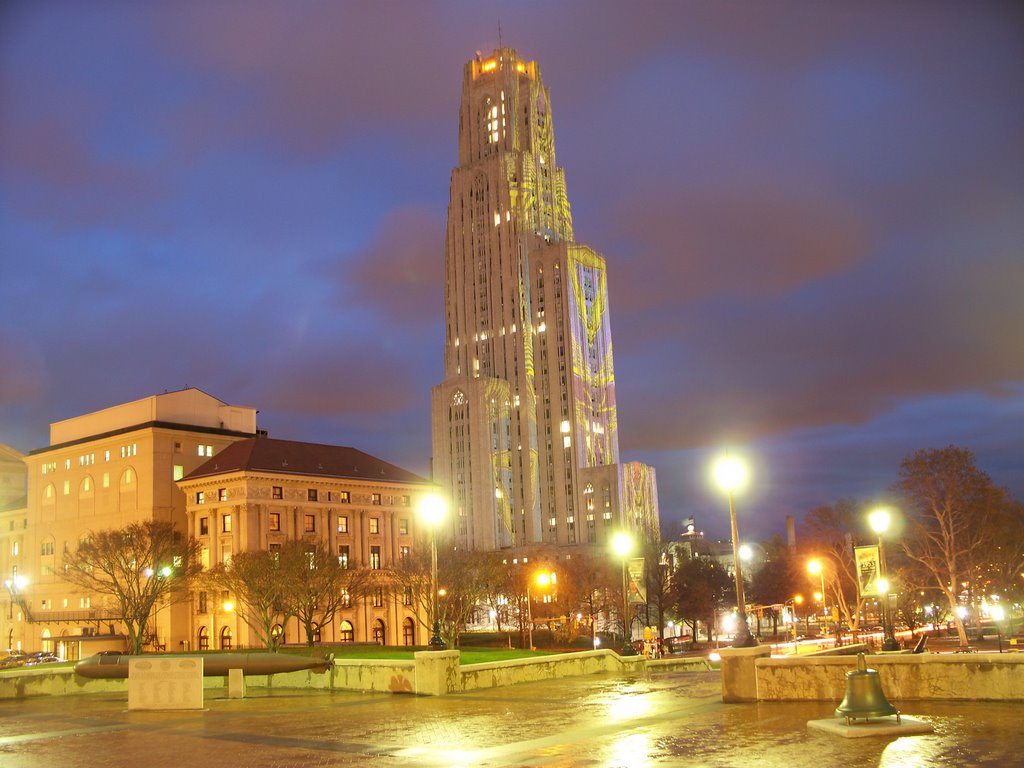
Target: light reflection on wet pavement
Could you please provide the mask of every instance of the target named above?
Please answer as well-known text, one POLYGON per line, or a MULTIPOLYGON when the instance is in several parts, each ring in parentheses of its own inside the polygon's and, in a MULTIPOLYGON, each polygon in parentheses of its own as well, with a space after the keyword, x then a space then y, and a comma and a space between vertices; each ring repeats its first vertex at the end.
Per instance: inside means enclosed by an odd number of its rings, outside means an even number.
POLYGON ((933 702, 894 702, 901 710, 935 726, 933 735, 847 739, 806 729, 807 721, 831 716, 836 703, 722 704, 718 672, 668 672, 636 677, 592 676, 497 688, 438 698, 365 694, 251 689, 246 700, 228 700, 224 691, 207 691, 204 712, 127 712, 124 694, 0 702, 0 765, 7 768, 99 766, 157 768, 186 765, 265 768, 292 766, 361 766, 615 768, 665 766, 757 766, 761 768, 797 768, 801 766, 974 766, 1019 764, 1024 753, 1024 707, 1017 703, 933 702))

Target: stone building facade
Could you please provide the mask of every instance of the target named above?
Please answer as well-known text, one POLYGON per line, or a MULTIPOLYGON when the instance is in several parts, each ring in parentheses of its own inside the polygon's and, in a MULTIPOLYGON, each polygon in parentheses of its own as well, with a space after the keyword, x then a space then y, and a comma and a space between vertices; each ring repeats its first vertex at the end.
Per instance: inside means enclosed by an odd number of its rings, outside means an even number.
MULTIPOLYGON (((416 511, 424 496, 435 491, 431 482, 353 448, 254 437, 234 443, 178 483, 186 498, 188 532, 201 543, 203 563, 208 566, 229 561, 236 552, 272 549, 292 540, 321 544, 345 566, 387 570, 425 539, 418 537, 416 511)), ((374 642, 393 645, 425 644, 422 621, 411 595, 382 588, 345 606, 330 624, 320 626, 321 642, 374 642)), ((234 597, 197 593, 190 608, 193 648, 222 648, 256 643, 249 628, 232 610, 225 610, 225 603, 234 597)), ((301 642, 304 638, 296 619, 280 629, 286 642, 301 642)))
MULTIPOLYGON (((9 648, 56 650, 62 657, 74 659, 110 644, 109 638, 118 631, 118 619, 100 600, 65 581, 61 576, 65 555, 76 548, 79 540, 93 531, 121 528, 130 523, 153 519, 170 521, 180 530, 186 530, 185 499, 175 482, 235 441, 256 434, 256 409, 227 404, 195 388, 148 397, 51 424, 49 446, 30 451, 24 458, 27 474, 27 497, 23 514, 7 513, 9 527, 4 580, 17 585, 16 594, 7 589, 11 609, 3 615, 1 633, 9 648)), ((154 644, 171 647, 189 636, 188 613, 182 606, 172 605, 157 613, 152 630, 154 644)))
POLYGON ((658 526, 657 484, 654 468, 620 462, 606 263, 598 252, 575 241, 564 173, 555 160, 552 101, 535 62, 522 60, 511 48, 501 48, 485 59, 479 56, 465 65, 459 121, 458 165, 451 174, 445 265, 444 381, 432 389, 433 476, 451 500, 448 534, 456 545, 479 550, 516 549, 540 544, 604 547, 614 530, 626 529, 641 537, 658 526))

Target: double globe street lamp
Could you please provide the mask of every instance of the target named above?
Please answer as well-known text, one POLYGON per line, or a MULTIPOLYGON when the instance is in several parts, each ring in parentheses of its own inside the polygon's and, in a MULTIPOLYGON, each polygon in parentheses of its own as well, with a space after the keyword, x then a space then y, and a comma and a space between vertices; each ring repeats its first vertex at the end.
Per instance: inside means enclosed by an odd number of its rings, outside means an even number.
POLYGON ((445 506, 443 500, 435 495, 427 495, 422 501, 419 508, 420 519, 430 528, 431 554, 431 611, 432 633, 429 642, 430 650, 445 650, 445 645, 440 633, 440 622, 438 612, 438 577, 436 535, 436 529, 445 516, 445 506))
POLYGON ((737 625, 733 641, 733 647, 751 647, 757 645, 755 638, 751 635, 747 621, 739 543, 738 529, 734 503, 734 494, 743 489, 749 479, 749 472, 745 463, 739 459, 727 454, 715 462, 712 469, 713 477, 716 484, 727 496, 730 519, 737 604, 737 625))
POLYGON ((632 551, 634 544, 632 536, 625 531, 616 533, 612 538, 611 543, 613 552, 621 559, 623 599, 623 611, 622 615, 623 627, 623 644, 621 655, 626 656, 637 654, 630 640, 630 627, 628 603, 627 561, 632 551))
MULTIPOLYGON (((817 559, 813 559, 808 562, 808 572, 812 575, 818 575, 820 580, 820 600, 822 608, 822 635, 827 638, 828 634, 828 628, 825 585, 824 582, 824 567, 821 561, 817 559)), ((839 631, 837 625, 836 635, 838 644, 839 631)))
POLYGON ((889 529, 891 522, 891 514, 888 509, 881 507, 873 510, 869 513, 868 521, 871 528, 878 538, 879 577, 877 581, 877 591, 880 598, 883 602, 882 615, 885 636, 882 647, 882 651, 900 651, 900 646, 894 635, 893 620, 889 595, 890 586, 887 576, 887 571, 883 545, 883 536, 889 529))

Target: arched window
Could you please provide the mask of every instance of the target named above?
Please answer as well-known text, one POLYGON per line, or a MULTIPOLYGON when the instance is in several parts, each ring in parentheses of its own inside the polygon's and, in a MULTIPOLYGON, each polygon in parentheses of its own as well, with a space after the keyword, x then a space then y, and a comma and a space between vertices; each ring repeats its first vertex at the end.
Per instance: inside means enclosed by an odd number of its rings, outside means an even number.
POLYGON ((354 635, 353 626, 348 620, 343 620, 340 625, 339 638, 341 642, 354 642, 354 635))
POLYGON ((386 635, 385 624, 381 619, 377 619, 374 624, 373 629, 373 642, 380 645, 386 645, 386 635))
POLYGON ((230 627, 225 627, 221 630, 220 637, 220 646, 222 650, 230 650, 232 646, 232 632, 230 627))
POLYGON ((415 623, 411 617, 407 617, 403 623, 403 645, 407 646, 411 646, 415 645, 415 623))
POLYGON ((198 649, 201 651, 209 650, 210 642, 210 634, 208 628, 205 626, 201 626, 198 631, 198 649))
POLYGON ((311 625, 313 632, 313 639, 314 643, 321 643, 321 630, 320 626, 317 622, 313 622, 311 625))
POLYGON ((125 514, 134 513, 137 509, 137 488, 138 484, 135 471, 130 467, 124 470, 119 479, 119 499, 120 513, 125 514))
POLYGON ((271 628, 270 633, 272 638, 279 644, 283 644, 285 641, 285 632, 284 628, 280 623, 276 623, 271 628))

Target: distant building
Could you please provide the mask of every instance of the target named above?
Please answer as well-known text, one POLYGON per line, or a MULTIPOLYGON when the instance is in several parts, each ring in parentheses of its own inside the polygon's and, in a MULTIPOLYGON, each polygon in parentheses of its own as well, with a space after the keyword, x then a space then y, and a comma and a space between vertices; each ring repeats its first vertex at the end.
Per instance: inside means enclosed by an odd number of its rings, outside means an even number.
POLYGON ((26 468, 23 455, 9 446, 0 443, 0 511, 20 506, 24 506, 26 498, 26 468))
POLYGON ((536 63, 524 61, 511 48, 501 48, 486 58, 478 57, 465 65, 459 125, 458 166, 452 171, 446 243, 444 381, 432 390, 433 476, 451 499, 448 534, 456 545, 484 551, 523 548, 540 544, 605 546, 613 530, 627 529, 642 537, 659 526, 655 469, 640 463, 620 463, 606 264, 601 254, 575 241, 563 169, 556 164, 551 101, 536 63))
MULTIPOLYGON (((20 527, 17 519, 9 519, 8 562, 3 566, 5 574, 21 576, 23 586, 7 594, 12 608, 0 620, 7 647, 52 650, 72 660, 101 646, 118 622, 109 609, 60 577, 65 554, 75 549, 80 539, 91 531, 120 528, 132 522, 154 519, 170 521, 184 532, 186 523, 184 496, 174 483, 235 441, 256 434, 256 409, 229 405, 195 388, 145 398, 51 424, 49 446, 31 451, 24 460, 27 471, 27 497, 20 527)), ((186 607, 176 605, 159 613, 154 633, 164 639, 186 637, 188 619, 186 607)))
MULTIPOLYGON (((65 557, 91 531, 121 528, 134 521, 165 520, 201 541, 207 564, 222 562, 236 552, 260 548, 270 549, 288 539, 320 540, 342 559, 385 568, 409 551, 416 525, 414 513, 420 498, 435 487, 420 477, 354 449, 269 439, 258 432, 254 408, 231 405, 194 388, 149 397, 52 424, 50 445, 25 455, 20 474, 22 489, 27 471, 27 497, 0 507, 0 568, 8 610, 0 612, 0 637, 7 648, 53 651, 71 660, 120 643, 120 617, 99 599, 61 578, 65 557)), ((162 606, 153 616, 146 637, 148 649, 177 650, 252 645, 247 629, 223 610, 223 603, 195 589, 190 600, 162 606)), ((398 597, 380 594, 347 608, 333 625, 320 630, 323 641, 376 641, 394 644, 419 642, 415 610, 398 597)), ((0 452, 0 476, 17 488, 19 454, 11 449, 0 452)), ((299 641, 296 627, 282 627, 287 642, 299 641)))
MULTIPOLYGON (((206 566, 229 561, 236 552, 277 549, 286 541, 298 540, 321 544, 344 564, 386 570, 412 551, 417 523, 415 512, 422 498, 436 487, 419 476, 352 448, 255 437, 233 443, 177 483, 186 496, 187 531, 202 544, 202 558, 206 566)), ((412 596, 381 590, 342 609, 331 624, 319 627, 321 642, 375 642, 394 645, 427 644, 412 596)), ((192 648, 225 648, 256 643, 248 627, 216 597, 197 591, 190 609, 192 648)), ((286 642, 305 641, 296 620, 280 629, 286 642)))

